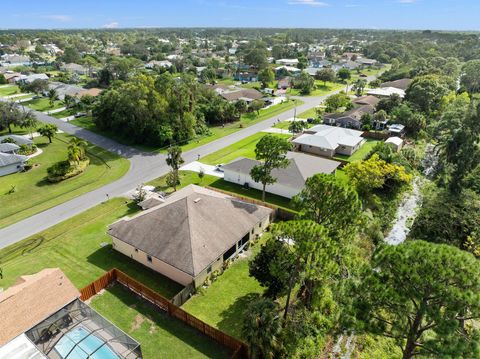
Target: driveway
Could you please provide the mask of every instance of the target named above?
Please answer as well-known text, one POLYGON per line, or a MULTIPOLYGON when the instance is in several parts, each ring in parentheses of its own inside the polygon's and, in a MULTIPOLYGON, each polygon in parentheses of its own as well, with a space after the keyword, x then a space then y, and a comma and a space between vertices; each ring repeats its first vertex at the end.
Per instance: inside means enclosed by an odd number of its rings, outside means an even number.
POLYGON ((205 174, 221 178, 225 177, 224 176, 223 172, 215 170, 215 166, 204 164, 200 162, 196 161, 187 164, 181 167, 180 170, 197 172, 198 174, 202 169, 204 173, 205 174))

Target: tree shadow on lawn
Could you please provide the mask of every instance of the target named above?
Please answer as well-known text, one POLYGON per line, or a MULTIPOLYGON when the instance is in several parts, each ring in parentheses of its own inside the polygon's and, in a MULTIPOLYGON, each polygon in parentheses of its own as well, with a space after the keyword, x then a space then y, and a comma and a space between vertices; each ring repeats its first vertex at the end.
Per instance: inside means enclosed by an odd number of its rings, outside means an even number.
POLYGON ((226 333, 235 337, 242 340, 242 329, 244 317, 244 313, 249 303, 261 296, 257 293, 250 293, 236 299, 234 303, 221 313, 220 314, 222 319, 217 325, 218 328, 226 333))
POLYGON ((106 271, 116 268, 130 276, 141 283, 169 299, 171 298, 183 289, 183 286, 143 265, 113 249, 110 243, 92 253, 87 258, 88 262, 106 271))
MULTIPOLYGON (((228 348, 223 346, 192 327, 191 327, 174 317, 169 315, 152 304, 129 290, 120 285, 115 285, 105 289, 110 293, 123 302, 127 306, 133 309, 146 318, 150 320, 163 330, 166 331, 174 337, 185 343, 188 346, 202 353, 207 357, 212 358, 228 358, 232 355, 232 351, 228 348)), ((122 329, 131 332, 134 337, 135 335, 131 327, 122 329)), ((160 350, 159 357, 161 353, 161 343, 156 343, 155 346, 160 350)), ((168 339, 165 344, 172 341, 168 339)), ((149 333, 152 333, 152 329, 150 329, 149 333)), ((146 343, 140 343, 141 345, 146 343)))

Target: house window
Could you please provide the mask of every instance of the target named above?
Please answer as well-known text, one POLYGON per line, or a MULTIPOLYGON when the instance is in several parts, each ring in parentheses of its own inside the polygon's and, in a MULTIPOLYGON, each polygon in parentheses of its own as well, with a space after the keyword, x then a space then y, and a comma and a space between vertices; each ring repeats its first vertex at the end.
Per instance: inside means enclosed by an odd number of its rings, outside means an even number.
POLYGON ((152 261, 152 257, 149 255, 147 255, 147 261, 151 263, 152 261))
POLYGON ((207 274, 211 273, 212 271, 212 266, 209 266, 207 269, 207 274))
POLYGON ((258 225, 258 226, 260 229, 262 225, 261 221, 258 225))

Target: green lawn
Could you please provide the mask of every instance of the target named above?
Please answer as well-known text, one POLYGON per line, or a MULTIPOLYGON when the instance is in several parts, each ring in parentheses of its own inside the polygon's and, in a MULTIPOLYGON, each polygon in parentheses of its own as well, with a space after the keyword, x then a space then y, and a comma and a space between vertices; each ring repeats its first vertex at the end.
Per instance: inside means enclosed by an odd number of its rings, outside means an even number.
POLYGON ((129 169, 129 161, 117 155, 90 144, 86 148, 91 161, 85 172, 79 175, 55 184, 50 183, 46 180, 47 174, 47 168, 56 163, 67 158, 67 143, 72 136, 64 134, 58 134, 51 145, 45 137, 37 137, 34 141, 43 153, 31 159, 30 163, 35 166, 28 172, 22 172, 0 177, 0 228, 9 225, 59 204, 111 182, 123 176, 129 169), (15 192, 7 195, 7 193, 15 185, 15 192))
POLYGON ((63 102, 58 100, 54 102, 53 106, 51 106, 48 98, 42 97, 43 98, 34 99, 30 101, 26 102, 22 104, 31 108, 31 109, 43 112, 59 108, 63 106, 64 106, 63 102))
POLYGON ((249 276, 248 265, 249 260, 260 250, 260 244, 266 240, 268 234, 265 234, 260 241, 251 248, 251 255, 247 258, 238 259, 215 281, 209 287, 190 299, 183 305, 183 309, 202 320, 215 327, 237 338, 242 339, 241 330, 242 322, 246 305, 259 294, 264 290, 254 278, 249 276))
MULTIPOLYGON (((323 96, 327 95, 331 92, 339 90, 345 87, 345 85, 338 83, 327 82, 325 86, 322 81, 316 81, 315 84, 316 84, 316 88, 308 95, 306 95, 310 97, 313 96, 323 96)), ((299 90, 291 88, 286 93, 292 96, 304 96, 300 94, 299 90)))
POLYGON ((51 116, 59 119, 67 117, 72 116, 76 113, 79 112, 74 109, 68 109, 52 114, 51 115, 51 116))
POLYGON ((20 93, 19 87, 15 85, 11 85, 4 87, 0 87, 0 97, 3 97, 15 94, 20 93))
POLYGON ((193 328, 159 310, 155 309, 131 292, 119 285, 108 288, 102 295, 97 296, 92 299, 91 306, 106 318, 111 321, 118 327, 139 342, 142 350, 143 358, 147 359, 164 358, 190 358, 194 359, 207 358, 229 358, 232 353, 228 348, 222 346, 193 328))
MULTIPOLYGON (((255 113, 249 113, 242 116, 240 120, 233 123, 228 124, 223 127, 219 126, 211 127, 209 135, 196 138, 181 146, 183 151, 188 151, 238 131, 244 128, 268 119, 302 104, 302 101, 297 100, 296 104, 292 101, 285 102, 260 111, 259 116, 255 113)), ((108 131, 100 131, 96 126, 92 118, 90 117, 80 117, 69 122, 73 124, 91 131, 105 136, 111 138, 120 143, 131 145, 127 140, 116 135, 108 131)), ((150 146, 132 145, 137 148, 146 151, 166 151, 165 149, 157 148, 150 146)))
MULTIPOLYGON (((221 163, 226 164, 234 160, 239 157, 255 158, 255 147, 258 141, 268 133, 261 132, 254 135, 248 137, 231 145, 204 157, 200 161, 203 163, 213 165, 221 163)), ((276 134, 276 136, 287 138, 291 137, 287 135, 276 134)))
POLYGON ((299 118, 305 118, 303 119, 313 118, 317 118, 317 114, 315 110, 315 107, 312 108, 298 115, 299 118))
POLYGON ((351 156, 341 155, 337 155, 332 159, 338 159, 351 162, 361 160, 363 160, 378 142, 382 142, 383 141, 372 139, 366 139, 366 142, 351 156))
POLYGON ((13 284, 20 275, 32 274, 49 267, 60 267, 78 289, 82 288, 99 277, 112 268, 116 267, 136 279, 167 297, 173 297, 182 287, 178 284, 138 263, 112 249, 110 237, 106 233, 107 226, 117 220, 127 215, 132 215, 139 211, 137 206, 121 198, 115 198, 86 211, 33 236, 8 247, 0 250, 0 265, 3 269, 3 279, 0 279, 0 287, 5 288, 13 284), (103 242, 109 245, 102 246, 103 242))

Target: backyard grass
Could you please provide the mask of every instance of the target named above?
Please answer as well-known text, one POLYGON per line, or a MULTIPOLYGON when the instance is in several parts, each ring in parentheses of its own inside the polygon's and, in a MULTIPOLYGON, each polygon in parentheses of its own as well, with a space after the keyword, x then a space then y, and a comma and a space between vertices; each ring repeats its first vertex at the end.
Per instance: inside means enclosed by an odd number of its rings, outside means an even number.
POLYGON ((0 279, 0 287, 6 288, 14 283, 19 276, 35 273, 45 268, 54 267, 60 267, 78 289, 82 288, 102 275, 113 267, 117 268, 165 296, 170 298, 181 290, 182 286, 136 262, 111 248, 111 238, 106 233, 108 225, 127 215, 132 215, 139 211, 137 206, 121 198, 114 198, 69 219, 33 236, 0 250, 0 266, 3 270, 3 279, 0 279))
POLYGON ((190 299, 183 305, 183 309, 209 324, 237 338, 242 339, 241 330, 244 314, 247 304, 259 294, 263 293, 263 289, 257 281, 257 280, 249 276, 248 263, 258 252, 262 243, 266 241, 268 234, 264 234, 259 242, 250 248, 248 258, 239 258, 220 276, 208 287, 190 299))
POLYGON ((122 330, 131 336, 141 344, 142 354, 144 359, 167 358, 190 358, 194 359, 207 358, 229 358, 232 353, 228 348, 222 346, 193 328, 157 309, 120 285, 116 285, 109 288, 102 294, 93 298, 91 302, 92 307, 122 330))
POLYGON ((50 102, 48 98, 43 97, 41 98, 33 99, 33 100, 22 103, 24 105, 34 110, 38 111, 43 112, 59 108, 65 105, 62 103, 64 102, 57 100, 53 103, 53 106, 50 105, 50 102))
MULTIPOLYGON (((188 151, 238 131, 244 128, 255 124, 275 116, 283 112, 291 109, 302 104, 302 101, 297 100, 295 105, 295 101, 289 101, 261 110, 259 116, 255 113, 250 113, 242 115, 241 119, 233 123, 227 124, 223 127, 219 126, 214 126, 210 127, 210 134, 206 136, 202 136, 191 140, 188 143, 181 145, 182 151, 188 151)), ((69 122, 75 125, 105 136, 111 138, 120 143, 126 144, 145 151, 149 151, 166 152, 165 148, 160 148, 151 146, 139 145, 134 145, 127 140, 109 131, 102 131, 97 128, 92 118, 93 117, 80 117, 69 122)))
POLYGON ((383 142, 378 140, 372 139, 366 139, 366 142, 351 156, 341 155, 337 155, 332 159, 338 159, 350 162, 358 161, 359 160, 363 160, 370 152, 377 143, 381 142, 383 142))
MULTIPOLYGON (((225 164, 230 162, 234 160, 239 157, 255 158, 255 147, 259 140, 263 137, 267 135, 267 133, 261 132, 254 135, 248 137, 231 145, 220 150, 210 154, 204 157, 200 160, 203 163, 213 165, 221 163, 225 164)), ((289 138, 289 135, 275 134, 273 135, 285 138, 289 138)))
POLYGON ((65 134, 58 134, 50 145, 45 137, 35 137, 34 142, 43 153, 29 160, 34 167, 27 172, 21 172, 0 177, 0 228, 14 223, 85 193, 111 182, 123 176, 129 169, 129 161, 115 154, 109 152, 91 144, 87 145, 87 153, 90 158, 90 164, 84 173, 58 183, 50 183, 46 180, 48 167, 67 158, 67 143, 72 137, 65 134), (13 193, 9 193, 12 188, 16 189, 13 193))
POLYGON ((0 88, 0 97, 3 97, 15 94, 20 93, 19 87, 15 85, 7 85, 9 86, 1 87, 0 88))

